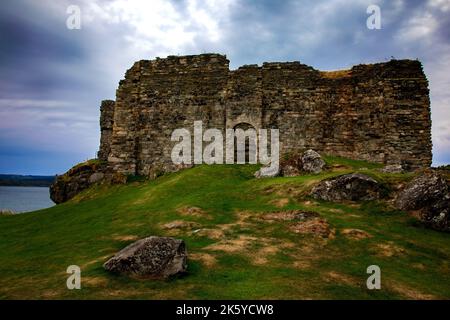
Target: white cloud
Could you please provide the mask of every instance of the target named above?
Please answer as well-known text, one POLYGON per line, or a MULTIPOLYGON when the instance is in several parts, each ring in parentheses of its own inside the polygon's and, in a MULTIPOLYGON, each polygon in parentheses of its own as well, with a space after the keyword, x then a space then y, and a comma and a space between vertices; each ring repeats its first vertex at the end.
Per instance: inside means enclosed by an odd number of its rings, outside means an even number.
POLYGON ((450 11, 450 0, 429 0, 428 2, 428 6, 434 8, 438 9, 443 12, 447 12, 450 11))
POLYGON ((85 1, 83 14, 88 24, 101 25, 106 29, 108 24, 120 24, 132 29, 132 33, 120 35, 138 50, 150 52, 154 55, 170 54, 183 51, 186 47, 195 46, 195 37, 200 36, 206 41, 217 42, 222 39, 222 34, 220 24, 227 19, 234 0, 221 1, 215 0, 202 1, 198 0, 190 0, 178 6, 169 1, 161 0, 138 0, 132 1, 118 0, 108 2, 94 1, 85 1))
POLYGON ((405 42, 419 41, 424 41, 428 42, 430 40, 430 36, 438 29, 439 24, 437 20, 433 14, 429 11, 421 11, 409 18, 399 31, 396 36, 397 40, 405 42))

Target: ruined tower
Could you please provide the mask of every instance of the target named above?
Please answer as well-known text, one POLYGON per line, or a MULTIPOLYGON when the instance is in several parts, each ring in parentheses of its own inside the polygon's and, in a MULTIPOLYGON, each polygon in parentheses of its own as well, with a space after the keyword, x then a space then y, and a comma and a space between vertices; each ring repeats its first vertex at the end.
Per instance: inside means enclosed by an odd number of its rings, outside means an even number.
POLYGON ((101 142, 99 158, 107 160, 112 170, 128 174, 136 174, 152 176, 157 172, 173 171, 179 169, 171 162, 171 150, 174 144, 170 140, 172 130, 179 128, 192 128, 194 120, 202 120, 205 128, 217 128, 221 130, 242 126, 256 128, 279 128, 281 153, 301 149, 311 148, 322 153, 387 164, 401 164, 406 170, 430 166, 432 158, 430 107, 428 83, 419 61, 405 60, 393 60, 389 62, 356 66, 350 69, 336 72, 322 72, 299 62, 265 63, 261 66, 249 65, 230 71, 229 62, 225 56, 217 54, 203 54, 191 56, 170 56, 164 59, 138 61, 126 72, 125 79, 120 82, 115 103, 111 101, 103 102, 101 110, 101 142))

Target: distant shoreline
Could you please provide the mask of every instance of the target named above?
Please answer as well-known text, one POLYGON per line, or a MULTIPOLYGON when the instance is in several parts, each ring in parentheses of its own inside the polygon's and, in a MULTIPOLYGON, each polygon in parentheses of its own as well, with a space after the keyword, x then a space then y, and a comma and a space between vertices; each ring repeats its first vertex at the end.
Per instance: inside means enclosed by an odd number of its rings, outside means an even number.
POLYGON ((0 174, 0 186, 6 186, 29 187, 49 187, 55 181, 55 176, 44 176, 22 175, 0 174))

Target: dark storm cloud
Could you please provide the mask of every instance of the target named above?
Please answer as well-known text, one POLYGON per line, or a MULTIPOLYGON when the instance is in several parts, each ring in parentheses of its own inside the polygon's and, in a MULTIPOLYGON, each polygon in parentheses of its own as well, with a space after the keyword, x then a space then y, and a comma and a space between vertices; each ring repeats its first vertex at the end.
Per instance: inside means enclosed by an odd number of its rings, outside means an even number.
POLYGON ((261 63, 265 61, 288 61, 299 60, 316 68, 326 70, 344 68, 355 64, 387 60, 391 58, 420 58, 430 81, 432 104, 435 163, 450 162, 450 156, 446 150, 450 149, 449 75, 450 45, 450 0, 427 0, 357 1, 337 0, 321 1, 217 0, 129 1, 119 0, 75 1, 62 0, 58 1, 6 0, 0 12, 0 172, 36 173, 43 172, 63 172, 74 163, 94 156, 99 140, 98 107, 101 100, 114 98, 117 83, 134 61, 172 54, 195 54, 203 52, 218 52, 227 54, 233 68, 246 64, 261 63), (78 4, 82 11, 82 30, 69 30, 65 27, 67 5, 78 4), (382 30, 370 30, 366 28, 367 7, 372 4, 380 5, 382 14, 382 30))

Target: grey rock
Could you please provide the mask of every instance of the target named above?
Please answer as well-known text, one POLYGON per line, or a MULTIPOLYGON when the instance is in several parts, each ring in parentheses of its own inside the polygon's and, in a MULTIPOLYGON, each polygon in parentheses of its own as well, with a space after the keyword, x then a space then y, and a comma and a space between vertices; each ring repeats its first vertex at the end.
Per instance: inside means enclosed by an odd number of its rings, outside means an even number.
POLYGON ((371 177, 361 174, 346 174, 335 178, 322 181, 312 189, 311 194, 315 199, 319 199, 329 201, 352 200, 352 201, 365 200, 374 200, 380 198, 381 187, 379 183, 371 177))
POLYGON ((395 205, 398 209, 408 211, 418 211, 420 220, 427 226, 434 229, 444 231, 450 231, 450 189, 446 180, 442 175, 437 172, 432 171, 428 171, 412 180, 403 190, 399 192, 395 201, 395 205))
POLYGON ((152 236, 137 241, 124 248, 104 264, 104 268, 109 271, 114 273, 123 274, 133 277, 142 278, 165 279, 172 276, 186 272, 187 268, 187 253, 185 244, 183 240, 166 237, 160 237, 152 236))
POLYGON ((325 166, 325 163, 321 157, 320 154, 315 151, 310 149, 305 152, 304 153, 302 157, 302 167, 304 171, 310 173, 314 173, 316 174, 321 172, 323 167, 325 166))

